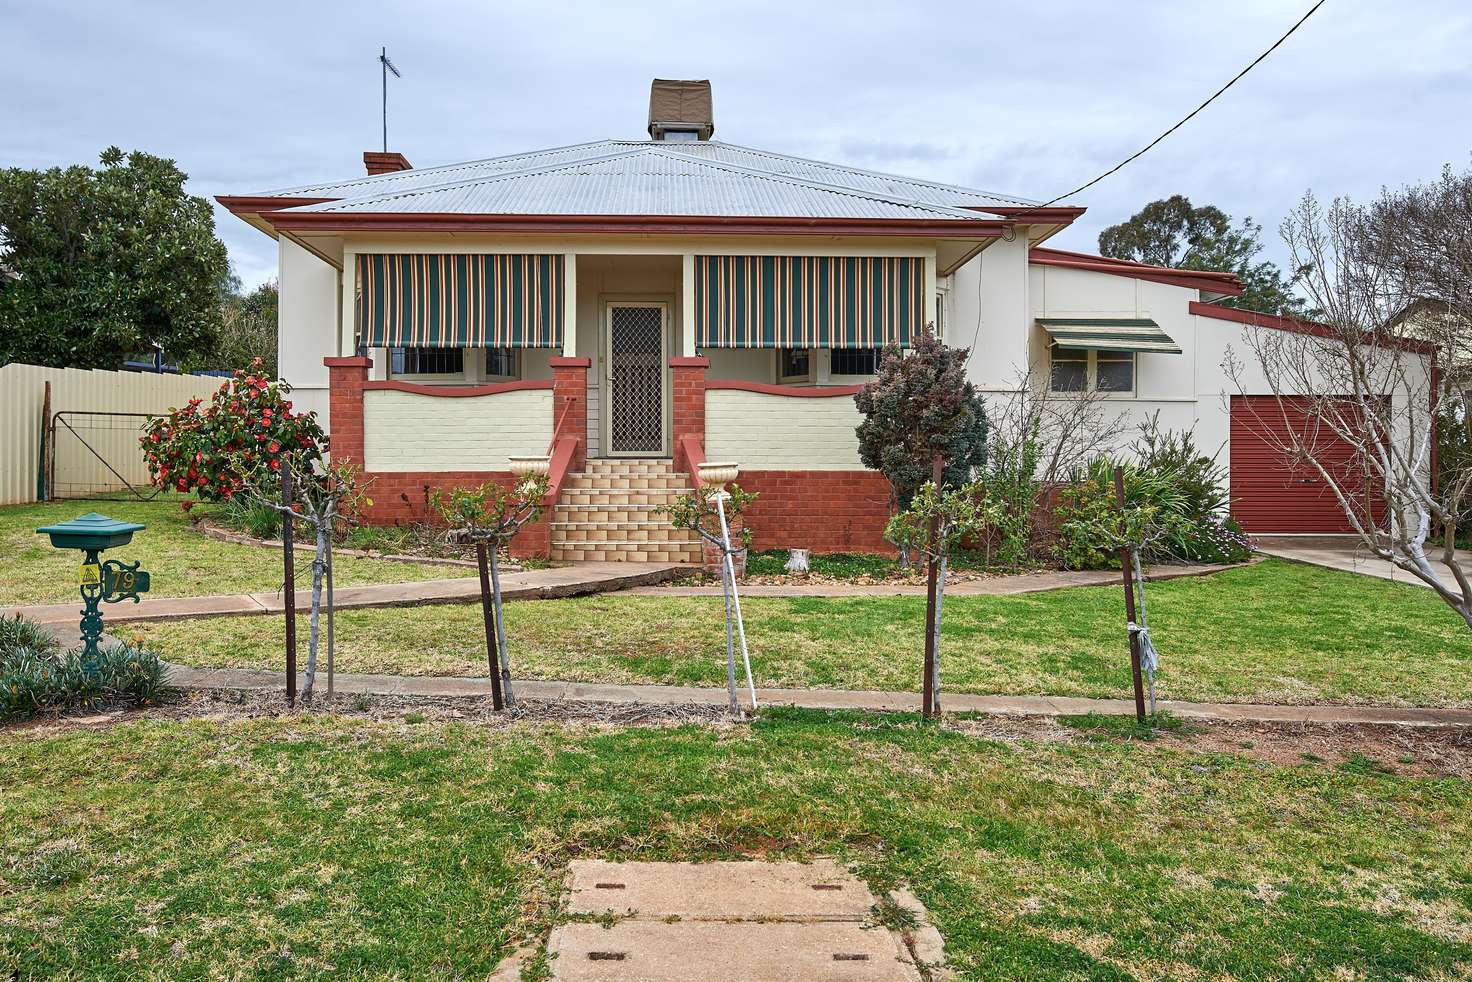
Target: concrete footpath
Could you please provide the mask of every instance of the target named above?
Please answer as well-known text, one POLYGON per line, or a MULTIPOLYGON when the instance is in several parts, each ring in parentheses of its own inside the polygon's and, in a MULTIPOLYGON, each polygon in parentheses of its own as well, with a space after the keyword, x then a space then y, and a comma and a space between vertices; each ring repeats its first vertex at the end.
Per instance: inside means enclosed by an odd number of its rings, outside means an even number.
MULTIPOLYGON (((617 562, 591 562, 562 567, 551 567, 507 573, 501 579, 504 600, 545 599, 619 590, 660 582, 688 573, 687 567, 671 564, 617 562)), ((283 614, 286 605, 280 592, 176 598, 150 597, 136 604, 106 604, 104 616, 108 626, 128 622, 222 616, 283 614)), ((477 576, 405 583, 336 587, 334 599, 337 609, 477 602, 481 594, 477 576)), ((19 614, 41 624, 75 624, 79 618, 80 600, 68 603, 0 608, 0 615, 13 617, 19 614)), ((310 584, 297 590, 296 609, 303 613, 310 611, 310 584)))
MULTIPOLYGON (((1278 722, 1355 723, 1472 726, 1472 709, 1442 709, 1380 706, 1286 705, 1160 701, 1157 708, 1181 718, 1278 722)), ((725 688, 639 684, 608 684, 517 679, 513 684, 518 697, 539 701, 601 702, 664 705, 725 705, 729 697, 725 688)), ((1110 715, 1132 714, 1135 709, 1131 700, 1048 696, 1004 696, 942 693, 942 708, 947 712, 970 712, 1005 715, 1052 716, 1096 713, 1110 715)), ((920 712, 919 693, 864 690, 758 688, 758 703, 809 708, 920 712)), ((339 674, 334 679, 338 693, 439 697, 490 697, 490 684, 485 678, 339 674)), ((251 669, 205 669, 171 665, 171 684, 188 689, 262 690, 284 688, 283 673, 251 669)), ((325 684, 325 676, 319 673, 318 684, 325 684)))
MULTIPOLYGON (((1340 571, 1405 583, 1430 590, 1429 584, 1391 563, 1373 556, 1355 535, 1266 535, 1255 538, 1255 547, 1265 555, 1340 571)), ((1428 543, 1428 555, 1432 569, 1443 586, 1455 592, 1461 591, 1449 566, 1440 561, 1442 551, 1428 543)), ((1456 554, 1463 569, 1472 569, 1472 551, 1458 550, 1456 554)))

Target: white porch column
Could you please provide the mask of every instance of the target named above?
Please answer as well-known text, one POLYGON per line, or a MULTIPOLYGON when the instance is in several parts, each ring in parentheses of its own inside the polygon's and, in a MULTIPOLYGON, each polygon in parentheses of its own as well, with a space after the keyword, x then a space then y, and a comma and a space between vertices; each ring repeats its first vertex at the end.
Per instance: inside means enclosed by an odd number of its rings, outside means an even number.
POLYGON ((696 355, 695 310, 695 255, 687 252, 682 257, 681 306, 681 328, 680 357, 692 357, 696 355))
POLYGON ((569 252, 564 254, 564 331, 562 353, 564 357, 577 357, 577 292, 576 253, 569 252))
POLYGON ((356 355, 356 294, 357 290, 356 275, 356 253, 345 247, 344 252, 341 279, 342 289, 339 310, 340 321, 336 354, 341 357, 356 355))
POLYGON ((933 250, 924 260, 924 287, 926 291, 925 306, 927 323, 934 329, 939 329, 939 319, 937 307, 937 297, 936 254, 933 250))

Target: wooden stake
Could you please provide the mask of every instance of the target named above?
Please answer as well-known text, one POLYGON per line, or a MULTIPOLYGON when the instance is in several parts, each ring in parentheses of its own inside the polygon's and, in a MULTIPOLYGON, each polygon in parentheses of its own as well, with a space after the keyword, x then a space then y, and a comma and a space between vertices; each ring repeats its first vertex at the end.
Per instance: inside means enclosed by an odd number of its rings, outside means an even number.
POLYGON ((498 642, 498 634, 495 624, 492 606, 492 588, 490 578, 486 543, 478 539, 476 543, 476 551, 480 582, 481 602, 494 709, 498 711, 503 710, 503 699, 501 685, 501 675, 498 642))
POLYGON ((289 706, 296 706, 297 693, 296 650, 296 622, 294 568, 293 526, 291 509, 292 497, 292 478, 289 458, 283 456, 281 470, 283 503, 289 510, 283 514, 282 541, 283 545, 284 579, 283 590, 285 614, 286 674, 286 693, 289 706))
MULTIPOLYGON (((1129 631, 1129 638, 1134 697, 1137 719, 1142 724, 1146 718, 1145 700, 1143 687, 1139 638, 1135 631, 1129 631)), ((1129 546, 1122 545, 1120 550, 1125 598, 1127 625, 1136 624, 1136 617, 1132 554, 1129 546)), ((1122 467, 1116 465, 1113 475, 1116 503, 1122 514, 1126 504, 1122 467)))
MULTIPOLYGON (((927 547, 927 594, 926 627, 922 690, 922 713, 928 719, 939 713, 938 694, 935 690, 936 644, 938 564, 935 557, 935 545, 939 530, 938 516, 932 515, 929 521, 927 547)), ((938 493, 943 473, 942 458, 938 453, 932 460, 932 478, 938 493)))

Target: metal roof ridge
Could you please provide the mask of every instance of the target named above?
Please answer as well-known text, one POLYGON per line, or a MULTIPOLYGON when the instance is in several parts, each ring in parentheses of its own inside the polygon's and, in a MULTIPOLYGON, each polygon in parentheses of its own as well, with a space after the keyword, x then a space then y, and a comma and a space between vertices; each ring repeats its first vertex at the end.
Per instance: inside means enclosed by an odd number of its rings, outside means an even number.
POLYGON ((610 139, 602 139, 541 149, 474 159, 422 168, 411 168, 405 171, 395 171, 372 175, 363 175, 332 182, 321 182, 259 192, 250 197, 281 197, 322 188, 361 183, 374 183, 382 180, 429 174, 447 170, 546 154, 558 153, 574 149, 595 147, 601 144, 612 144, 623 142, 610 139))
MULTIPOLYGON (((1039 206, 1042 202, 1017 196, 987 191, 982 189, 912 177, 890 172, 880 171, 774 151, 712 139, 703 143, 716 144, 737 150, 773 158, 795 161, 833 169, 846 170, 878 178, 890 178, 943 190, 956 191, 1004 201, 1016 202, 1020 207, 1039 206)), ((682 145, 674 144, 676 148, 682 145)))

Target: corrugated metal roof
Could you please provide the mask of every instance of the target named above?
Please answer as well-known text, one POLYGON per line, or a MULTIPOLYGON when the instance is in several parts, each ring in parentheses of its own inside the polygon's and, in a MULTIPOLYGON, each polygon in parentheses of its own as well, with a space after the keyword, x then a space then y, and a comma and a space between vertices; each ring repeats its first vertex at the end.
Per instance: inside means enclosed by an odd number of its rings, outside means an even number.
POLYGON ((413 191, 455 182, 628 153, 647 153, 731 164, 768 176, 783 177, 927 205, 955 208, 1028 206, 1038 203, 1024 198, 807 159, 712 140, 686 142, 605 140, 453 164, 256 193, 260 197, 331 197, 345 199, 413 191))
POLYGON ((670 149, 667 144, 639 144, 589 159, 550 163, 542 161, 509 173, 490 173, 462 180, 360 196, 292 209, 288 212, 513 215, 633 215, 955 220, 958 224, 983 220, 977 213, 880 192, 826 184, 810 179, 758 170, 727 161, 703 159, 670 149))

